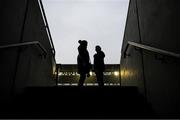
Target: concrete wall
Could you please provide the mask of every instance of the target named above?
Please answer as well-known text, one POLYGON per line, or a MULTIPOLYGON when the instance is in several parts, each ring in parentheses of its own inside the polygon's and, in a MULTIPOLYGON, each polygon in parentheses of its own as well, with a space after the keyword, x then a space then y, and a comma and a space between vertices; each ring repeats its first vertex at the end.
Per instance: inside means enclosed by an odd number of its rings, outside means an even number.
POLYGON ((5 96, 3 97, 11 96, 11 93, 16 92, 21 92, 23 87, 30 86, 50 86, 55 85, 55 81, 53 79, 53 75, 55 68, 56 63, 52 53, 50 44, 41 12, 39 7, 38 0, 23 0, 13 1, 9 0, 5 0, 0 2, 1 23, 1 35, 0 46, 15 43, 34 41, 39 41, 44 47, 47 51, 48 55, 44 58, 40 56, 41 52, 39 48, 35 46, 31 46, 18 48, 0 49, 0 57, 1 55, 0 64, 0 73, 1 77, 0 82, 0 92, 1 90, 0 96, 5 96), (27 10, 27 16, 25 14, 27 10))
POLYGON ((143 93, 144 93, 144 88, 143 83, 144 85, 143 79, 142 62, 141 52, 138 51, 134 49, 130 49, 130 57, 126 57, 128 58, 124 59, 123 52, 125 49, 127 42, 127 41, 131 41, 135 42, 140 43, 140 35, 138 25, 138 21, 136 11, 136 7, 135 0, 131 0, 129 4, 129 8, 128 13, 127 20, 124 37, 123 44, 121 52, 122 56, 121 57, 121 82, 122 86, 138 86, 140 91, 143 93))
MULTIPOLYGON (((0 45, 4 45, 14 43, 18 43, 20 40, 21 33, 23 21, 24 13, 26 4, 26 0, 12 1, 8 0, 4 1, 6 0, 0 2, 0 10, 1 18, 0 22, 1 36, 0 45)), ((1 96, 5 96, 9 95, 10 91, 12 87, 13 80, 15 75, 16 68, 16 64, 18 53, 18 49, 16 48, 12 49, 10 49, 2 50, 1 48, 0 53, 1 58, 0 61, 0 78, 1 76, 0 83, 0 94, 1 96)))
MULTIPOLYGON (((144 93, 146 92, 142 89, 144 84, 147 90, 147 97, 148 101, 152 104, 153 109, 160 115, 180 115, 180 78, 179 74, 180 68, 180 59, 164 56, 158 54, 156 55, 152 52, 137 50, 134 48, 130 48, 130 56, 126 58, 122 56, 121 62, 121 66, 122 82, 125 86, 128 85, 137 85, 140 89, 140 91, 144 93), (126 73, 122 71, 127 71, 127 75, 126 73), (140 81, 146 81, 143 83, 140 81)), ((180 29, 179 19, 180 15, 178 11, 180 11, 179 4, 178 0, 169 1, 171 0, 131 0, 129 7, 129 11, 127 21, 124 37, 122 52, 122 54, 128 41, 133 41, 161 49, 177 53, 180 53, 180 44, 179 37, 180 39, 179 33, 180 35, 179 27, 180 29), (139 28, 138 25, 138 18, 139 20, 139 28)))

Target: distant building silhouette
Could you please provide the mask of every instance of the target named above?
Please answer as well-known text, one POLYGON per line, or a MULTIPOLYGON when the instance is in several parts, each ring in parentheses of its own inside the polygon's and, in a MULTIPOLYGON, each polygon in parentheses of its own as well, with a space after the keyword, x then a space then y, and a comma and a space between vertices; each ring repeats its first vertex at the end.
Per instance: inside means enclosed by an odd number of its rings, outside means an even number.
MULTIPOLYGON (((78 68, 76 64, 61 64, 62 68, 63 69, 59 70, 58 77, 58 85, 61 86, 77 86, 79 81, 80 75, 78 73, 78 68)), ((119 66, 121 65, 117 64, 106 64, 105 67, 106 68, 104 72, 104 85, 107 86, 118 86, 120 85, 119 66)), ((96 80, 96 76, 95 72, 90 72, 90 77, 85 79, 84 85, 87 86, 97 86, 98 84, 96 80)), ((57 66, 59 65, 58 63, 57 66)))

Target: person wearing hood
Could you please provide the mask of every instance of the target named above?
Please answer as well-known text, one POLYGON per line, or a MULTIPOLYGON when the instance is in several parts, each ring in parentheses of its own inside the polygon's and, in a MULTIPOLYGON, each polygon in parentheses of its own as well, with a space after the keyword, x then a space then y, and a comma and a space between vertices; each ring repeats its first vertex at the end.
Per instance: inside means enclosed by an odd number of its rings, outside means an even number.
POLYGON ((100 46, 98 44, 95 48, 96 54, 94 56, 94 72, 95 72, 98 85, 102 87, 103 85, 104 87, 103 73, 105 69, 104 61, 105 55, 103 51, 102 51, 100 46))
POLYGON ((88 42, 85 40, 79 40, 78 43, 80 44, 78 48, 78 53, 79 53, 77 58, 78 70, 78 74, 80 74, 80 78, 79 81, 78 86, 83 86, 83 84, 86 78, 86 76, 89 77, 90 75, 90 71, 91 67, 90 69, 91 65, 90 60, 89 53, 87 49, 88 42))

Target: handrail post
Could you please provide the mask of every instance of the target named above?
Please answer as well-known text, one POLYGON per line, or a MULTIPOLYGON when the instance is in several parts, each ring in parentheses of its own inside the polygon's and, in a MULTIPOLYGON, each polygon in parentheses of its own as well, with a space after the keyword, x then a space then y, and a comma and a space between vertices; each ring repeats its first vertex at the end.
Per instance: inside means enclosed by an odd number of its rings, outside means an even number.
POLYGON ((129 43, 128 42, 125 49, 125 53, 124 51, 123 55, 125 59, 127 55, 127 53, 126 53, 129 47, 129 43))
POLYGON ((59 71, 59 67, 56 63, 56 86, 58 86, 58 81, 59 75, 58 77, 59 71))
POLYGON ((121 80, 121 65, 119 63, 119 78, 120 86, 122 86, 121 83, 122 85, 121 80))

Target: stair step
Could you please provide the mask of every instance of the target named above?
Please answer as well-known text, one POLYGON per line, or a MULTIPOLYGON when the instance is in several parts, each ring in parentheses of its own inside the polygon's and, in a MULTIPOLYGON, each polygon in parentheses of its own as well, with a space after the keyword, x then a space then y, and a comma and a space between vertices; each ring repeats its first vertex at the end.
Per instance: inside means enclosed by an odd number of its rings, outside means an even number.
POLYGON ((25 89, 24 93, 15 99, 11 106, 11 110, 10 114, 12 117, 12 113, 16 115, 33 116, 42 116, 46 117, 50 116, 64 118, 101 118, 105 117, 114 118, 124 118, 122 117, 128 118, 136 116, 136 117, 143 116, 150 113, 146 107, 146 104, 142 96, 138 93, 138 89, 135 87, 108 87, 101 88, 92 86, 78 88, 77 86, 70 87, 72 86, 66 86, 64 87, 30 87, 25 89))

